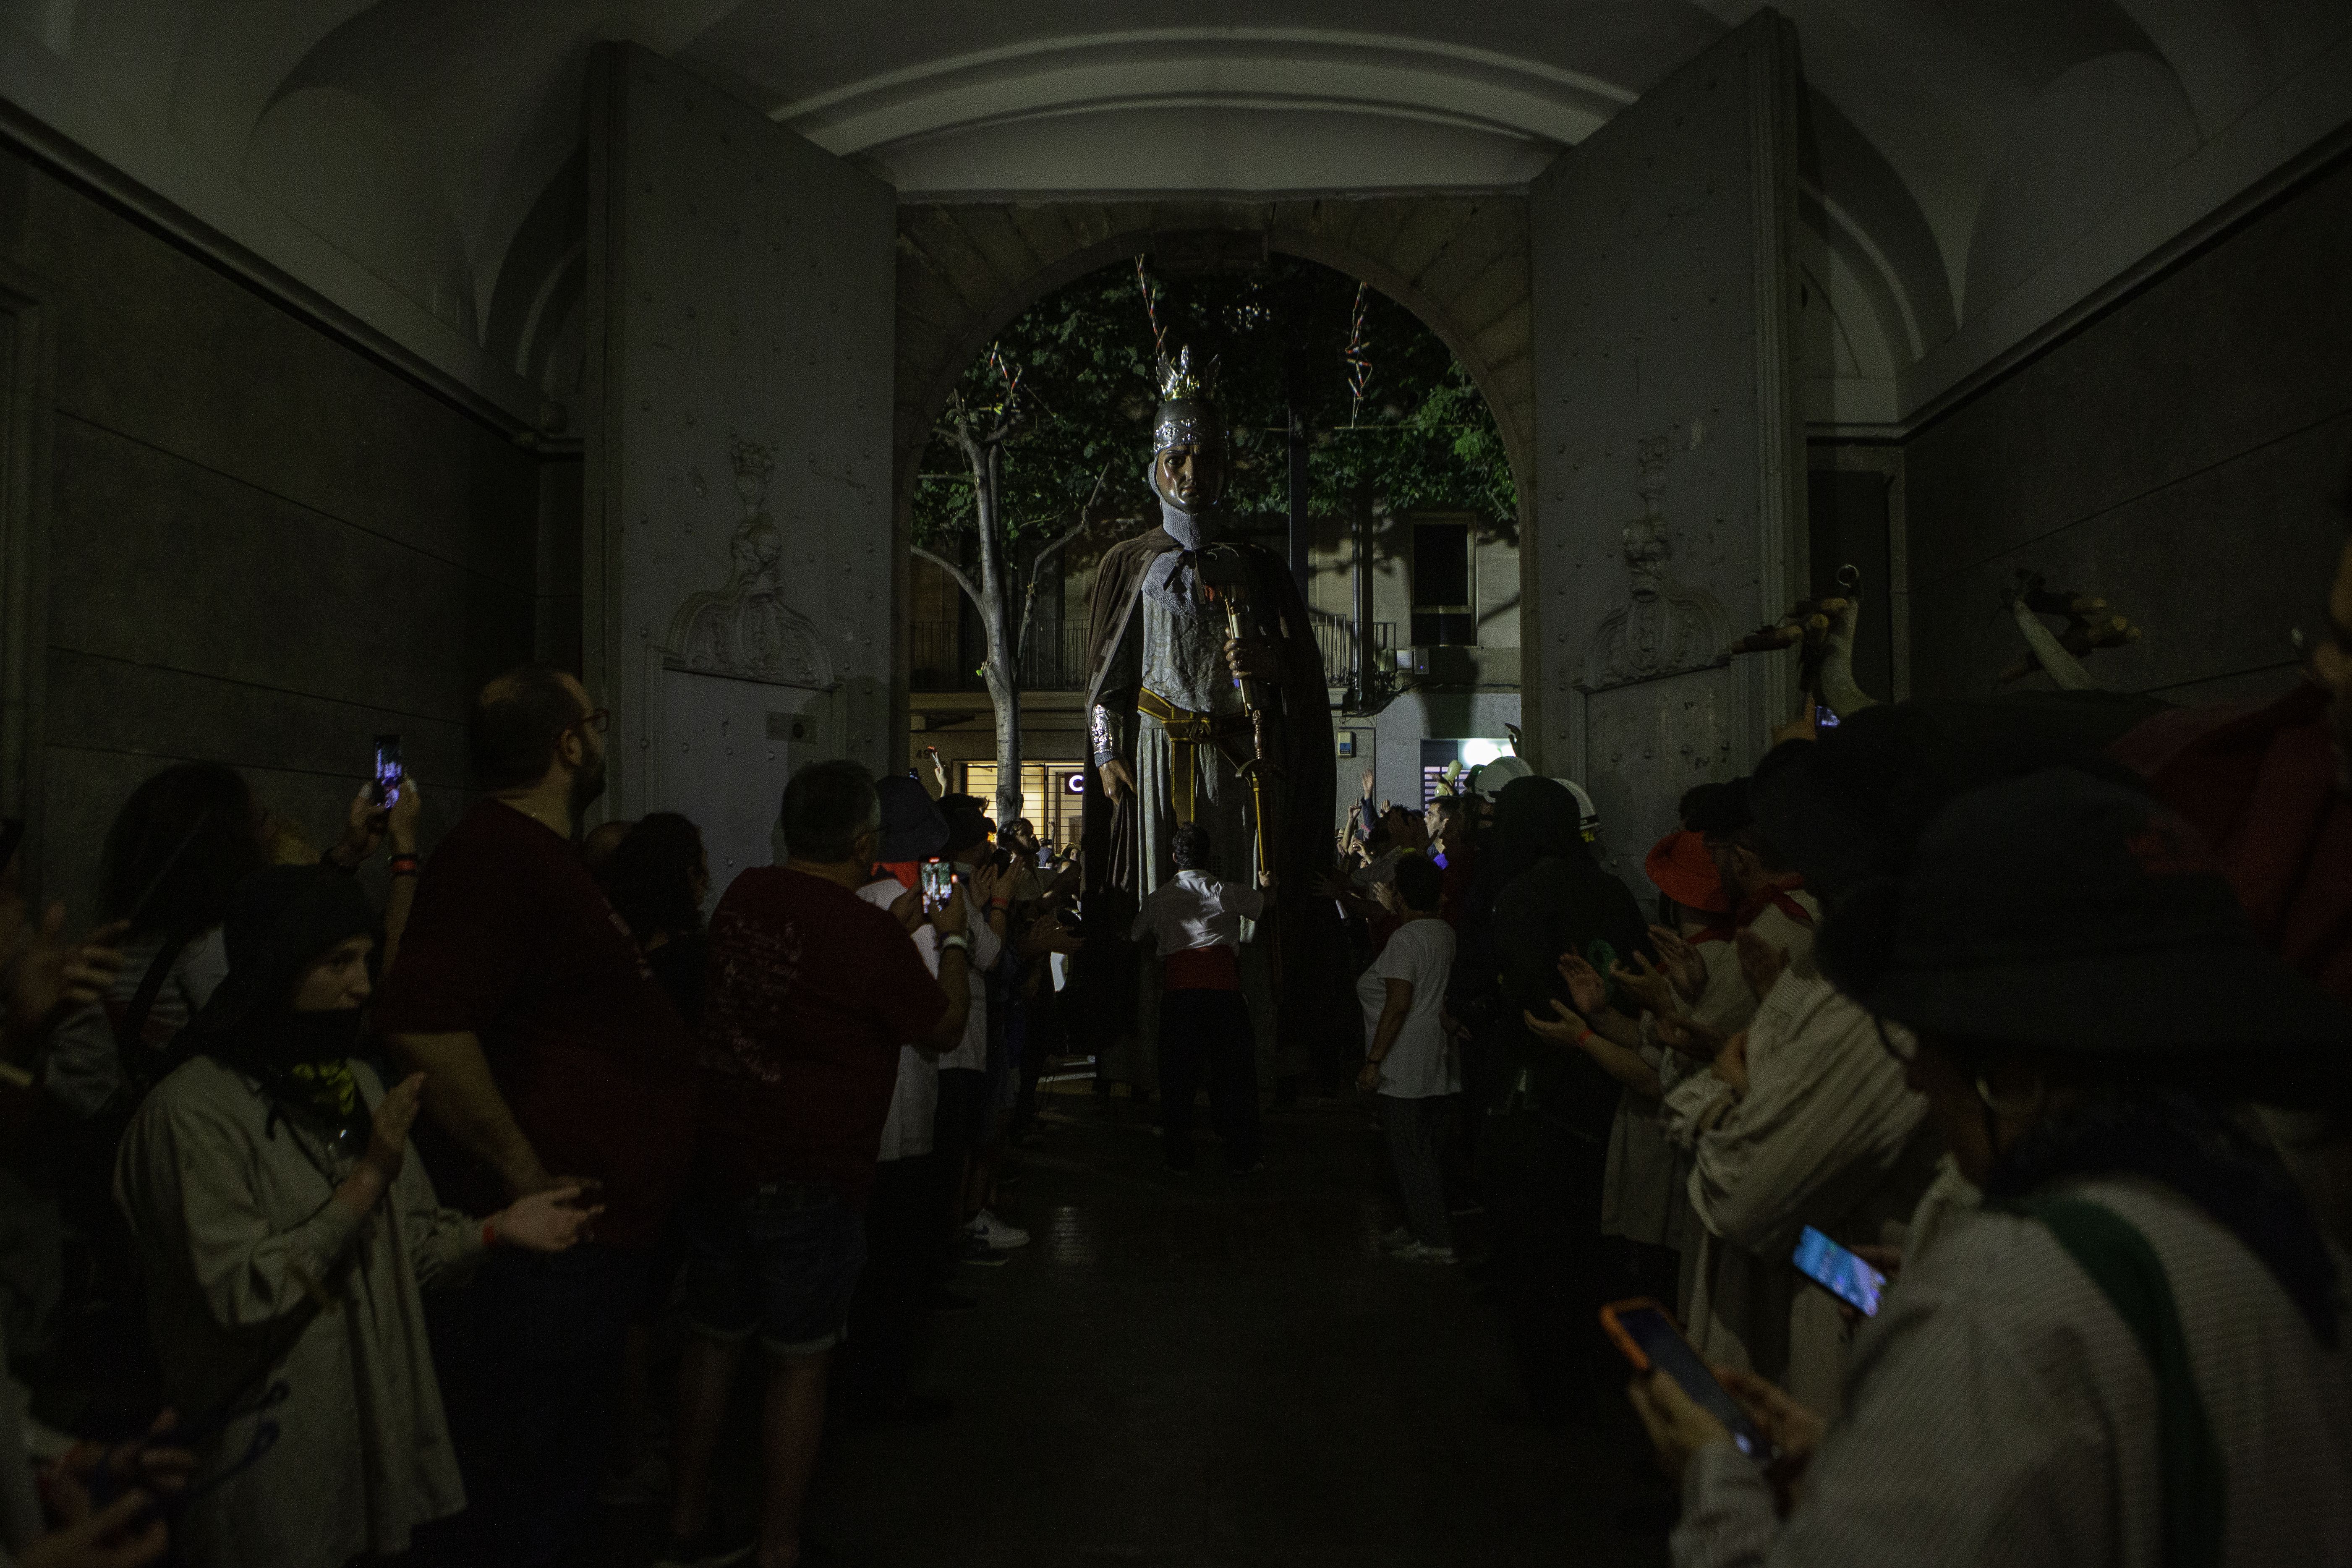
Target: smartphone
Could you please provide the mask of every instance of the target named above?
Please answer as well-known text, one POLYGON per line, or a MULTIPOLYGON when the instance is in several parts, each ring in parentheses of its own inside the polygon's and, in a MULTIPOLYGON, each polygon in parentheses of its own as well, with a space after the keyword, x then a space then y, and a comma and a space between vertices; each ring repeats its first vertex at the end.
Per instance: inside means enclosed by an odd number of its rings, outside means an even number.
POLYGON ((404 773, 402 762, 402 739, 398 733, 377 734, 374 741, 374 795, 377 805, 387 809, 397 803, 404 773))
POLYGON ((1817 700, 1815 705, 1815 726, 1817 730, 1825 730, 1839 727, 1841 720, 1836 710, 1827 704, 1817 700))
POLYGON ((1637 1371, 1657 1370, 1673 1378, 1693 1400, 1724 1424, 1739 1451, 1762 1463, 1776 1457, 1775 1451, 1684 1336, 1669 1311, 1653 1299, 1634 1299, 1604 1306, 1600 1314, 1603 1328, 1637 1371))
POLYGON ((925 910, 934 910, 944 907, 951 896, 953 886, 953 864, 942 858, 934 857, 923 861, 919 868, 919 883, 925 910))
POLYGON ((1050 845, 1041 845, 1036 853, 1036 866, 1042 869, 1051 869, 1054 863, 1054 850, 1050 845))
POLYGON ((1811 1226, 1803 1228, 1791 1259, 1801 1272, 1867 1316, 1875 1316, 1887 1279, 1870 1264, 1811 1226))

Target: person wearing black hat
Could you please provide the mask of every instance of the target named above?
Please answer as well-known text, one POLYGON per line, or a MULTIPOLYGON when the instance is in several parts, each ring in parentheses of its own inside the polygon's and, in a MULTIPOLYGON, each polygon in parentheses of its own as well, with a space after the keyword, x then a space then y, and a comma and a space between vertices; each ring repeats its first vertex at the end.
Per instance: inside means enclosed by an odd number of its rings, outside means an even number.
POLYGON ((1939 1133, 1985 1204, 1914 1252, 1856 1345, 1844 1415, 1829 1425, 1761 1380, 1732 1373, 1724 1379, 1781 1457, 1769 1472, 1733 1448, 1722 1426, 1664 1377, 1638 1377, 1632 1397, 1685 1497, 1676 1563, 2136 1564, 2342 1563, 2352 1560, 2352 1366, 2345 1352, 2346 1270, 2280 1164, 2235 1114, 2247 1103, 2281 1102, 2352 1111, 2347 1064, 2352 1014, 2263 946, 2195 833, 2129 784, 2057 766, 1970 790, 1935 813, 1914 847, 1862 866, 1832 902, 1816 952, 1834 984, 1885 1024, 1939 1133), (1801 1474, 1802 1489, 1781 1519, 1772 1490, 1801 1474))
POLYGON ((404 1552, 415 1528, 465 1506, 431 1361, 419 1289, 460 1279, 494 1244, 553 1253, 572 1247, 597 1210, 574 1206, 577 1187, 535 1193, 484 1221, 442 1206, 407 1141, 425 1082, 420 1073, 386 1091, 361 1051, 375 916, 351 879, 313 867, 268 868, 248 877, 231 898, 224 924, 228 973, 193 1025, 203 1048, 146 1097, 119 1152, 115 1193, 138 1244, 169 1400, 205 1445, 183 1535, 191 1563, 334 1563, 404 1552))

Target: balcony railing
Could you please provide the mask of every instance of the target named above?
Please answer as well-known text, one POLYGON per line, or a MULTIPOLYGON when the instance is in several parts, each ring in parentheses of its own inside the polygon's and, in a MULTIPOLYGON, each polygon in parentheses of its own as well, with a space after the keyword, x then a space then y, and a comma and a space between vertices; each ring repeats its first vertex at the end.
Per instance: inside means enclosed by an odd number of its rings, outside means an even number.
MULTIPOLYGON (((915 621, 910 626, 910 686, 917 690, 956 691, 986 689, 977 653, 966 664, 961 650, 960 624, 951 620, 915 621)), ((1090 673, 1085 669, 1086 642, 1084 627, 1032 628, 1020 664, 1021 689, 1031 692, 1081 689, 1090 673)))
MULTIPOLYGON (((1320 653, 1326 684, 1329 687, 1350 688, 1357 684, 1359 675, 1358 623, 1349 617, 1310 608, 1308 612, 1320 653)), ((1371 625, 1371 661, 1375 671, 1387 669, 1392 663, 1395 645, 1395 623, 1375 623, 1371 625)))

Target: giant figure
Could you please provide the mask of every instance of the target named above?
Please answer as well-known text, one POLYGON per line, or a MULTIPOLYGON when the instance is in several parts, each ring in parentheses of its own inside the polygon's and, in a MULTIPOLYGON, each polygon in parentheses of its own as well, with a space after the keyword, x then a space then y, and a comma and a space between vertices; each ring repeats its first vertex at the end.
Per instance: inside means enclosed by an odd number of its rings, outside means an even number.
POLYGON ((1112 1039, 1129 1033, 1140 955, 1123 942, 1137 903, 1173 872, 1169 840, 1178 823, 1199 822, 1211 830, 1221 876, 1244 882, 1270 868, 1278 887, 1275 917, 1244 947, 1244 978, 1274 987, 1277 1073, 1295 1074, 1346 976, 1335 911, 1306 892, 1310 877, 1329 864, 1335 805, 1333 731, 1320 656, 1299 589, 1281 556, 1234 537, 1220 504, 1230 466, 1229 435, 1213 396, 1214 362, 1197 366, 1188 348, 1163 363, 1151 476, 1163 523, 1106 552, 1088 605, 1088 712, 1091 744, 1085 782, 1086 888, 1090 980, 1097 1026, 1112 1039))

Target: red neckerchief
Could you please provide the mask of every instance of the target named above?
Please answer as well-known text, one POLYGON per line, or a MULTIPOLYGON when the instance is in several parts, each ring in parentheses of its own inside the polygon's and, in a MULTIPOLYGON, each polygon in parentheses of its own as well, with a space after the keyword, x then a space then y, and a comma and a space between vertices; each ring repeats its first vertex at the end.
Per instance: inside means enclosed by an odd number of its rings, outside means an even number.
POLYGON ((1776 907, 1801 925, 1810 928, 1814 922, 1811 915, 1788 894, 1804 887, 1802 878, 1785 887, 1772 886, 1752 895, 1739 905, 1733 917, 1734 928, 1743 930, 1754 922, 1767 908, 1776 907))
POLYGON ((879 872, 892 877, 905 889, 910 889, 915 887, 919 878, 919 860, 877 863, 876 869, 879 872))
POLYGON ((1687 939, 1694 945, 1713 942, 1729 942, 1735 939, 1738 928, 1727 919, 1710 923, 1687 939))

